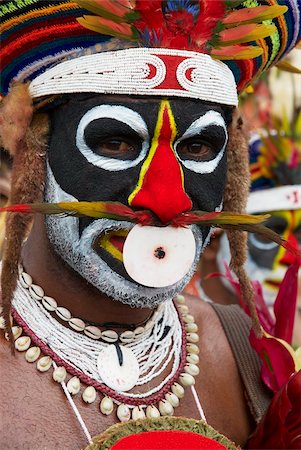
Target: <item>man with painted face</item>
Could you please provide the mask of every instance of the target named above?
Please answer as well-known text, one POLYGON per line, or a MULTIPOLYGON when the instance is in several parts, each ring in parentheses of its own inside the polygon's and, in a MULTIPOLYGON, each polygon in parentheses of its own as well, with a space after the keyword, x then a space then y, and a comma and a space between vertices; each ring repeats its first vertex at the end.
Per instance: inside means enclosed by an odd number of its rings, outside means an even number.
MULTIPOLYGON (((210 237, 210 220, 222 209, 239 213, 244 210, 248 189, 248 160, 241 119, 235 108, 237 101, 236 82, 240 90, 254 76, 296 44, 299 38, 299 22, 283 36, 282 31, 289 13, 290 25, 297 5, 253 8, 251 19, 248 8, 234 9, 225 2, 131 2, 46 2, 32 1, 1 6, 4 28, 3 62, 6 66, 2 89, 6 94, 2 104, 0 121, 3 144, 14 157, 11 203, 19 203, 18 214, 9 214, 7 239, 2 268, 2 306, 6 336, 16 351, 11 356, 7 341, 2 340, 3 378, 1 389, 3 424, 1 439, 5 448, 84 448, 146 448, 158 438, 157 448, 174 448, 175 444, 188 448, 234 448, 245 443, 268 405, 269 399, 260 382, 258 361, 248 344, 249 322, 238 308, 223 309, 182 297, 181 291, 189 280, 210 237), (244 26, 254 19, 252 38, 261 37, 260 45, 245 46, 249 31, 244 26), (283 41, 277 52, 268 42, 273 32, 283 41), (45 213, 35 215, 31 230, 25 242, 31 217, 22 213, 36 210, 45 213), (206 226, 199 223, 199 211, 208 212, 206 226), (216 59, 240 60, 232 68, 216 59), (273 23, 269 25, 255 25, 268 17, 273 23), (12 412, 21 410, 16 420, 11 420, 12 412), (237 23, 241 26, 241 38, 237 38, 237 23), (102 34, 112 35, 118 39, 108 40, 102 34), (29 81, 29 84, 15 84, 11 81, 29 81), (100 433, 93 445, 90 437, 100 433)), ((246 252, 246 235, 230 229, 229 236, 233 253, 233 267, 249 300, 252 294, 242 266, 246 252)))

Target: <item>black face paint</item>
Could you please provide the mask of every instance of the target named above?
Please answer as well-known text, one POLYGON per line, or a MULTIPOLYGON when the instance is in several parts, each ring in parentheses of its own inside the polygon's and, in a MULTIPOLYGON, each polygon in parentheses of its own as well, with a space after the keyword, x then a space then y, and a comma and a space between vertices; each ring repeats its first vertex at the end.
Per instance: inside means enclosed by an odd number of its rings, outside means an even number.
MULTIPOLYGON (((130 98, 114 96, 89 96, 77 95, 51 113, 51 133, 48 156, 49 164, 57 183, 63 191, 80 201, 117 201, 127 205, 129 196, 137 185, 141 168, 147 156, 154 135, 161 99, 144 97, 130 98), (123 107, 123 118, 118 113, 111 117, 92 115, 91 121, 87 115, 94 108, 105 104, 111 107, 123 107), (122 169, 113 170, 97 166, 98 157, 110 159, 110 164, 121 164, 122 169), (85 126, 80 125, 82 120, 86 120, 85 126), (91 156, 91 160, 87 160, 87 154, 91 156), (127 123, 127 110, 130 123, 127 123), (145 127, 139 125, 140 121, 145 127)), ((172 99, 170 104, 177 128, 176 140, 180 140, 176 152, 183 172, 185 192, 191 200, 193 209, 213 211, 221 206, 226 176, 226 152, 224 152, 215 169, 208 173, 198 173, 185 166, 185 162, 206 162, 210 164, 226 143, 227 137, 224 129, 231 119, 230 108, 223 108, 219 105, 184 99, 172 99), (184 139, 183 135, 195 121, 212 110, 220 115, 224 127, 210 122, 196 134, 184 139)), ((105 249, 94 242, 94 248, 102 259, 115 271, 124 278, 128 278, 121 261, 105 249)), ((79 219, 79 235, 94 221, 91 219, 79 219)), ((203 241, 207 237, 209 229, 202 227, 203 241)), ((173 193, 171 188, 170 201, 173 202, 173 193)))
MULTIPOLYGON (((262 237, 255 234, 249 234, 248 245, 250 255, 253 260, 259 267, 263 267, 268 269, 272 269, 276 256, 279 251, 279 246, 276 244, 269 241, 262 237)), ((287 221, 282 217, 272 216, 266 220, 265 225, 283 237, 285 231, 287 227, 287 221)))

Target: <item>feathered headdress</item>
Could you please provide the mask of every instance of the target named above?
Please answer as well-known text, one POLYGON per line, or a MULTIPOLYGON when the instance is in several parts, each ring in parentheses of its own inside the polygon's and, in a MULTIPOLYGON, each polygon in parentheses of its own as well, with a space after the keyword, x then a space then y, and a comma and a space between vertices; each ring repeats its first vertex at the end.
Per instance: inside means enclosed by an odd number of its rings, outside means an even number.
POLYGON ((2 76, 2 94, 6 94, 13 80, 31 80, 30 93, 33 98, 69 92, 84 92, 89 88, 91 92, 191 97, 233 105, 237 104, 236 84, 239 92, 254 78, 277 62, 298 43, 301 34, 299 17, 300 9, 299 0, 240 1, 236 0, 84 0, 73 1, 28 0, 20 2, 15 1, 0 5, 2 42, 0 53, 2 76), (223 60, 224 64, 215 60, 223 60))
POLYGON ((249 147, 251 180, 251 193, 249 198, 248 207, 248 212, 259 212, 286 209, 301 209, 301 110, 295 116, 291 123, 284 112, 282 118, 272 118, 272 128, 263 129, 252 136, 249 147))

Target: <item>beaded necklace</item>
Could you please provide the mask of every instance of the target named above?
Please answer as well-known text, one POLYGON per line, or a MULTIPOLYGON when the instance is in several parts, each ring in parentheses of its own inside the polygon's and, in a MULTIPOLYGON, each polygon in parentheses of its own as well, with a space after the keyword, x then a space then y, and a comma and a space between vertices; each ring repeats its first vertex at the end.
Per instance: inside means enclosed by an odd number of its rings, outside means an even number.
MULTIPOLYGON (((25 357, 28 362, 36 362, 37 369, 43 373, 53 367, 53 378, 62 385, 67 381, 66 386, 70 395, 76 395, 81 389, 81 381, 87 385, 82 394, 83 399, 87 404, 96 401, 98 391, 101 396, 100 411, 106 415, 111 414, 117 404, 117 416, 121 421, 146 417, 157 417, 161 415, 172 415, 180 400, 184 395, 184 387, 194 385, 194 378, 199 372, 198 366, 197 326, 189 313, 184 297, 179 295, 174 301, 170 301, 160 306, 150 319, 151 324, 146 331, 139 333, 129 342, 121 342, 122 364, 132 366, 132 360, 128 360, 128 350, 138 363, 138 378, 136 375, 134 386, 142 386, 152 380, 156 382, 153 388, 147 391, 131 392, 132 386, 120 389, 98 368, 106 365, 97 361, 101 352, 109 352, 109 361, 112 356, 112 350, 118 354, 116 343, 111 344, 100 339, 91 338, 89 335, 67 328, 57 321, 45 307, 45 296, 43 290, 32 282, 27 274, 21 270, 13 304, 13 316, 17 326, 12 327, 16 350, 25 352, 25 357), (170 372, 162 382, 155 381, 165 369, 171 366, 170 372), (23 285, 26 278, 27 286, 23 285), (68 375, 72 377, 67 382, 68 375)), ((119 364, 121 360, 115 357, 119 364)))

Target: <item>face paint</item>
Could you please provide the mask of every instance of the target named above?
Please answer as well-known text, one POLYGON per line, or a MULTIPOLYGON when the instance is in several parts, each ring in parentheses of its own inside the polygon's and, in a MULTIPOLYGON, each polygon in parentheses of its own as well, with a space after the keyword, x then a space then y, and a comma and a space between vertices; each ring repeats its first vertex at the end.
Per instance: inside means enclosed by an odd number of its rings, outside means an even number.
MULTIPOLYGON (((260 271, 264 272, 261 278, 265 296, 271 301, 274 301, 279 289, 279 285, 282 280, 287 269, 294 259, 294 256, 284 248, 266 241, 254 234, 250 234, 249 239, 249 249, 250 259, 249 268, 254 275, 260 271)), ((277 211, 269 213, 271 215, 266 224, 271 229, 281 235, 284 239, 288 240, 293 247, 298 249, 301 242, 301 210, 288 210, 286 211, 277 211)))
MULTIPOLYGON (((118 201, 136 208, 150 209, 158 220, 158 225, 163 225, 178 214, 188 209, 219 210, 222 202, 226 169, 226 156, 223 151, 228 140, 223 108, 191 100, 174 100, 170 102, 157 99, 132 99, 103 96, 78 96, 56 110, 52 117, 52 126, 48 157, 46 201, 118 201), (210 170, 196 170, 185 162, 201 167, 209 162, 210 170)), ((191 226, 196 242, 196 254, 191 269, 178 283, 161 288, 148 288, 132 280, 126 272, 122 260, 123 243, 133 224, 102 219, 96 220, 70 217, 62 219, 51 215, 46 221, 49 238, 55 250, 74 270, 107 295, 122 302, 136 306, 153 306, 180 292, 191 277, 204 244, 209 239, 209 228, 191 226)))

